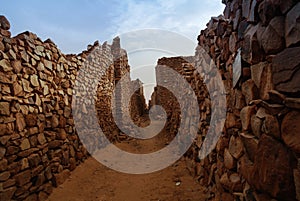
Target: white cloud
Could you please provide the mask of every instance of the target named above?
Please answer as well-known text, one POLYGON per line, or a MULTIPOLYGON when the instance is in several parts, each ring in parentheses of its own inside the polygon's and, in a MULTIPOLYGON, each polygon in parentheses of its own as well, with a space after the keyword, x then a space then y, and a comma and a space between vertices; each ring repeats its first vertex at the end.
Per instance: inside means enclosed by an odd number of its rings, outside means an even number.
POLYGON ((134 30, 148 28, 158 28, 167 30, 177 32, 186 36, 195 41, 200 29, 205 29, 205 25, 209 20, 211 16, 217 16, 223 12, 224 7, 219 0, 206 0, 198 1, 176 0, 168 0, 146 1, 141 1, 127 0, 123 8, 124 9, 120 16, 117 17, 114 21, 114 23, 117 27, 117 32, 120 33, 128 32, 134 30))
MULTIPOLYGON (((19 7, 15 7, 13 1, 6 1, 7 13, 8 17, 11 16, 12 28, 12 33, 17 34, 24 30, 31 30, 43 39, 50 37, 64 53, 78 53, 85 49, 87 45, 92 43, 98 39, 101 43, 123 33, 129 32, 136 30, 153 28, 171 31, 185 36, 194 43, 198 42, 196 39, 201 29, 204 29, 211 16, 216 16, 222 13, 224 7, 221 3, 221 0, 124 0, 120 1, 116 0, 107 1, 101 0, 85 0, 84 3, 70 0, 60 2, 58 8, 56 0, 42 3, 33 3, 29 0, 30 3, 21 3, 19 7)), ((167 41, 172 41, 168 43, 170 47, 169 53, 176 48, 176 53, 185 55, 193 53, 194 47, 189 48, 191 53, 178 53, 178 49, 182 51, 186 49, 181 46, 177 47, 178 42, 176 38, 172 39, 169 35, 164 35, 158 40, 160 45, 167 41)), ((161 55, 155 53, 151 53, 155 59, 151 58, 148 64, 147 56, 138 56, 143 62, 147 61, 146 65, 152 63, 161 55)), ((140 65, 139 60, 135 61, 129 60, 133 64, 132 69, 137 65, 140 65)), ((151 34, 144 37, 151 39, 148 44, 153 41, 151 34)), ((155 73, 143 73, 147 76, 155 73)), ((145 46, 145 38, 142 41, 145 46)), ((138 43, 141 41, 135 41, 132 43, 138 43)))
MULTIPOLYGON (((197 36, 202 28, 203 30, 212 16, 217 16, 222 14, 224 7, 219 0, 203 0, 199 1, 183 0, 166 0, 146 1, 126 0, 118 12, 120 15, 116 17, 113 21, 117 34, 115 35, 121 35, 121 41, 123 46, 130 51, 131 45, 137 47, 142 42, 141 46, 146 45, 151 46, 151 42, 157 41, 164 47, 166 46, 162 44, 166 40, 171 49, 167 50, 172 53, 172 47, 177 54, 177 56, 182 55, 187 55, 183 51, 179 52, 185 48, 182 48, 172 46, 177 44, 182 45, 182 37, 179 42, 175 37, 173 40, 169 37, 173 34, 167 34, 168 40, 162 36, 159 38, 151 35, 151 32, 147 31, 137 40, 125 38, 125 42, 122 38, 122 34, 142 29, 153 29, 153 28, 171 31, 177 33, 186 37, 194 43, 194 47, 190 47, 190 55, 192 55, 197 42, 197 36)), ((134 79, 139 78, 145 83, 144 87, 146 98, 148 101, 153 89, 151 83, 155 82, 155 73, 153 61, 156 61, 158 57, 167 56, 162 53, 159 55, 159 51, 154 52, 145 52, 144 55, 140 53, 135 55, 129 54, 129 60, 132 65, 131 67, 132 71, 131 77, 134 79), (144 64, 150 69, 139 70, 138 68, 144 64)))

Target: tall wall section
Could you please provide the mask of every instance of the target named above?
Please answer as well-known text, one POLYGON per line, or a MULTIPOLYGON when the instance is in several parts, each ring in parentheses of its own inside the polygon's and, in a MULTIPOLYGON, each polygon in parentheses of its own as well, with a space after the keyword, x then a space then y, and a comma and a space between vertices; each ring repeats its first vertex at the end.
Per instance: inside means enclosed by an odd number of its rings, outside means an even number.
MULTIPOLYGON (((120 74, 129 71, 126 52, 120 48, 116 38, 112 45, 105 44, 101 45, 97 42, 79 55, 64 55, 50 39, 43 41, 34 34, 26 31, 12 38, 9 31, 10 25, 5 16, 0 16, 0 200, 45 200, 52 191, 53 186, 57 186, 64 182, 72 170, 89 156, 76 132, 72 112, 72 96, 77 95, 73 89, 80 69, 85 65, 89 65, 86 73, 100 75, 101 80, 97 88, 95 106, 98 113, 99 123, 107 137, 112 141, 118 138, 119 131, 114 123, 111 112, 111 95, 120 74), (126 53, 121 57, 117 57, 118 52, 126 53)), ((85 99, 80 99, 82 106, 90 104, 90 100, 85 99)), ((85 119, 81 124, 86 124, 85 119)))
MULTIPOLYGON (((156 86, 154 92, 151 97, 150 108, 154 105, 160 105, 165 109, 167 117, 166 129, 168 132, 170 139, 171 139, 176 135, 178 126, 179 126, 180 106, 177 99, 176 98, 172 93, 172 92, 165 88, 161 86, 156 86)), ((158 72, 157 68, 161 65, 164 65, 175 70, 179 72, 183 69, 182 64, 186 62, 183 58, 177 57, 175 58, 162 58, 158 60, 156 70, 156 77, 157 83, 167 81, 165 80, 170 80, 170 77, 167 75, 164 76, 158 72)))
POLYGON ((227 117, 223 133, 215 149, 206 159, 196 163, 195 174, 200 182, 207 187, 209 200, 245 200, 250 201, 255 200, 259 201, 276 200, 281 201, 300 200, 300 167, 299 163, 300 129, 299 125, 300 115, 300 28, 300 2, 291 0, 284 1, 266 0, 233 0, 223 2, 226 6, 223 16, 213 17, 198 37, 199 47, 195 59, 196 66, 200 61, 202 47, 213 58, 217 67, 222 75, 226 91, 227 101, 227 117))
MULTIPOLYGON (((200 121, 198 127, 202 126, 206 127, 204 124, 209 117, 210 113, 210 106, 209 95, 206 87, 204 84, 202 79, 199 74, 196 70, 194 66, 194 57, 192 56, 190 57, 180 57, 162 58, 158 60, 156 70, 156 77, 157 83, 162 83, 168 81, 174 81, 175 77, 171 74, 163 74, 159 72, 158 67, 163 66, 173 69, 183 78, 188 82, 195 93, 200 110, 201 120, 201 124, 200 121)), ((181 113, 189 111, 193 107, 185 97, 175 97, 173 93, 169 90, 161 86, 157 85, 151 97, 149 105, 150 109, 154 105, 160 105, 166 110, 167 120, 165 128, 169 136, 165 136, 171 141, 176 135, 180 126, 180 121, 185 114, 181 113), (184 108, 180 109, 180 103, 184 103, 182 106, 187 104, 188 108, 184 108)), ((177 86, 174 87, 178 90, 182 90, 185 94, 188 90, 183 88, 181 83, 179 82, 177 86)), ((195 128, 189 128, 192 130, 195 128)), ((193 146, 197 146, 195 143, 193 146)), ((200 148, 201 144, 198 144, 200 148)))
MULTIPOLYGON (((198 135, 190 149, 186 154, 189 168, 200 183, 207 188, 207 200, 226 201, 238 200, 253 201, 267 201, 272 200, 288 201, 300 200, 300 165, 299 161, 300 84, 299 80, 300 72, 300 3, 292 0, 285 1, 261 0, 234 0, 230 1, 223 1, 226 5, 223 16, 213 17, 198 37, 199 46, 197 47, 193 62, 187 62, 179 58, 163 58, 158 61, 158 65, 166 65, 175 70, 188 81, 196 93, 200 110, 200 121, 198 127, 198 135), (214 150, 204 160, 199 160, 199 152, 209 128, 216 128, 216 125, 210 125, 211 113, 211 98, 204 83, 201 76, 206 76, 207 80, 212 80, 216 73, 212 71, 206 72, 203 62, 206 54, 210 56, 221 74, 226 92, 226 102, 223 103, 227 110, 225 126, 214 150), (201 66, 200 76, 193 68, 182 68, 186 65, 201 66)), ((167 127, 171 137, 175 136, 178 126, 178 122, 182 116, 175 98, 170 91, 157 85, 151 98, 150 105, 160 104, 166 109, 168 118, 167 127)), ((220 83, 208 83, 217 91, 220 83)), ((157 80, 165 78, 157 74, 157 80)))
POLYGON ((133 119, 134 123, 138 124, 145 119, 143 119, 140 117, 148 118, 144 116, 147 114, 147 107, 144 95, 143 87, 143 83, 138 79, 133 81, 132 80, 132 85, 136 85, 132 87, 134 88, 138 88, 138 90, 134 92, 133 96, 131 97, 130 104, 130 111, 131 119, 133 119))

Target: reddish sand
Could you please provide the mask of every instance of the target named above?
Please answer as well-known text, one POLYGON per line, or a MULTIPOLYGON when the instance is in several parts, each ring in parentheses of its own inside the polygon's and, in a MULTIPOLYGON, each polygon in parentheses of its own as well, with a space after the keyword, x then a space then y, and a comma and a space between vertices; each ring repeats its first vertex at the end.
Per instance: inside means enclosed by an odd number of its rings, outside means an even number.
MULTIPOLYGON (((203 190, 204 188, 200 186, 190 174, 189 169, 188 171, 184 157, 172 165, 160 171, 149 174, 139 175, 124 174, 110 169, 104 166, 91 157, 79 166, 71 173, 71 177, 63 184, 54 190, 48 200, 51 201, 177 201, 201 201, 205 200, 203 190)), ((161 147, 165 146, 166 142, 160 135, 149 140, 136 140, 119 143, 116 145, 124 150, 137 153, 142 152, 149 152, 160 149, 161 147)))

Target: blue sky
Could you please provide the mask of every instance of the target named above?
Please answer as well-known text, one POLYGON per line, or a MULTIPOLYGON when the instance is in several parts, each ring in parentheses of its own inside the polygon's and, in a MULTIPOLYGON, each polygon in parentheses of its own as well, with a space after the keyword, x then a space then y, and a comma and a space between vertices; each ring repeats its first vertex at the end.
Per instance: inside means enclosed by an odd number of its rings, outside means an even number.
POLYGON ((64 53, 79 53, 86 48, 87 44, 92 44, 96 39, 101 43, 115 36, 129 31, 147 28, 156 28, 163 29, 179 33, 195 41, 201 29, 204 29, 211 16, 217 16, 223 12, 224 7, 221 3, 221 0, 146 0, 139 1, 135 0, 105 0, 59 0, 46 1, 34 0, 26 0, 22 1, 12 0, 1 0, 0 14, 4 14, 8 18, 11 23, 11 31, 13 35, 20 33, 27 30, 35 33, 43 40, 51 38, 64 53))
POLYGON ((6 16, 11 24, 11 31, 13 36, 25 31, 30 31, 37 34, 43 40, 49 38, 56 43, 58 47, 64 53, 79 53, 86 49, 88 44, 93 44, 97 39, 101 44, 105 41, 109 41, 116 36, 121 36, 121 44, 128 52, 129 62, 131 66, 131 79, 139 78, 144 84, 144 89, 147 101, 150 98, 153 88, 156 84, 155 75, 155 67, 157 59, 165 56, 194 55, 198 35, 212 16, 217 16, 223 13, 224 7, 220 0, 117 0, 54 0, 45 1, 37 0, 0 0, 0 14, 6 16), (151 45, 153 41, 159 42, 165 48, 168 46, 173 48, 172 52, 177 54, 167 54, 161 51, 142 51, 130 48, 151 45), (154 39, 151 31, 138 33, 147 33, 139 36, 138 40, 132 39, 130 34, 143 29, 161 29, 167 32, 164 38, 157 34, 154 39))

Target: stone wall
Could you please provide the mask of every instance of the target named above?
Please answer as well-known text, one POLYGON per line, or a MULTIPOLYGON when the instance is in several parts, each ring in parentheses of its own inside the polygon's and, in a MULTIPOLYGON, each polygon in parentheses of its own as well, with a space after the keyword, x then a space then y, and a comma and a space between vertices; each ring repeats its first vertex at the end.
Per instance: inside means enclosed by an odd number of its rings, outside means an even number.
MULTIPOLYGON (((226 5, 223 16, 213 17, 198 37, 199 44, 193 62, 186 58, 162 58, 157 64, 171 67, 181 74, 190 84, 197 96, 201 119, 198 126, 198 135, 187 155, 190 169, 201 184, 207 187, 207 200, 234 200, 259 201, 270 200, 291 201, 300 199, 300 145, 299 138, 300 128, 298 123, 300 119, 300 61, 300 3, 295 0, 223 0, 226 5), (204 160, 199 160, 199 152, 209 128, 217 125, 209 125, 211 100, 200 74, 192 67, 200 65, 203 61, 203 50, 210 55, 222 76, 226 91, 227 107, 227 116, 222 135, 213 151, 204 160)), ((114 123, 110 108, 117 109, 118 117, 122 117, 124 109, 130 106, 123 103, 130 103, 127 96, 120 96, 115 106, 111 105, 111 94, 121 77, 130 71, 125 50, 121 50, 119 37, 114 40, 112 45, 95 43, 80 55, 63 55, 51 40, 42 41, 34 34, 27 32, 11 38, 9 21, 0 15, 0 144, 0 200, 44 200, 51 191, 53 186, 61 184, 75 167, 89 155, 82 145, 75 129, 71 111, 73 89, 78 72, 86 62, 90 64, 89 72, 103 75, 96 94, 96 106, 100 124, 109 139, 113 140, 120 137, 118 129, 114 123), (107 69, 97 67, 110 64, 107 69), (98 54, 106 56, 99 58, 98 54)), ((158 86, 152 96, 151 105, 160 104, 166 109, 168 118, 168 128, 171 138, 177 132, 179 118, 183 115, 178 112, 178 103, 167 90, 158 86)), ((126 92, 130 92, 130 79, 128 75, 126 84, 120 88, 126 92)), ((86 99, 79 99, 79 104, 88 106, 91 102, 86 99)), ((89 115, 88 111, 82 111, 84 116, 88 125, 89 115)), ((204 71, 211 79, 216 73, 204 71)), ((131 111, 142 112, 141 108, 132 108, 131 111)), ((100 141, 90 147, 103 146, 100 141)), ((215 92, 219 87, 213 83, 215 92)), ((164 80, 157 74, 158 80, 164 80)), ((122 94, 121 90, 115 93, 122 94)), ((130 113, 126 115, 137 116, 130 113)))
POLYGON ((134 92, 133 96, 131 97, 130 104, 130 111, 131 119, 137 124, 139 124, 141 120, 141 117, 145 117, 145 116, 147 113, 147 107, 144 95, 143 87, 143 83, 142 83, 139 79, 132 81, 132 84, 137 86, 132 88, 138 88, 138 90, 134 92))
MULTIPOLYGON (((169 138, 172 139, 176 134, 178 129, 177 129, 179 125, 180 107, 178 101, 171 91, 163 87, 158 85, 157 87, 156 85, 154 92, 151 97, 150 108, 154 105, 160 105, 165 109, 167 117, 166 129, 168 132, 169 138)), ((177 57, 173 58, 162 58, 158 60, 156 70, 156 77, 157 83, 167 81, 165 80, 170 80, 170 77, 167 75, 164 76, 158 72, 157 67, 158 69, 159 65, 164 65, 175 70, 179 73, 182 69, 182 63, 186 62, 183 58, 177 57)))
MULTIPOLYGON (((188 82, 195 93, 200 108, 201 119, 207 119, 206 114, 209 114, 210 105, 208 92, 199 74, 196 70, 194 66, 194 57, 177 57, 165 58, 165 57, 158 60, 156 70, 156 79, 159 84, 168 80, 175 80, 174 76, 171 74, 162 75, 158 70, 159 66, 165 66, 174 70, 188 82)), ((161 86, 157 85, 151 97, 149 105, 150 109, 154 105, 161 105, 165 109, 167 117, 166 129, 169 136, 166 137, 171 140, 177 135, 178 129, 180 125, 180 121, 184 114, 182 114, 180 107, 180 103, 184 102, 188 107, 192 107, 184 97, 176 98, 173 93, 166 88, 161 86)), ((174 87, 178 90, 185 90, 180 84, 174 87)), ((187 111, 190 109, 188 108, 182 110, 187 111)))
MULTIPOLYGON (((300 69, 299 57, 300 53, 300 4, 293 0, 283 1, 264 0, 260 1, 252 0, 233 0, 222 2, 227 4, 223 15, 211 18, 206 29, 202 31, 198 38, 199 45, 192 63, 196 67, 201 66, 201 77, 196 70, 191 70, 192 78, 185 77, 189 82, 197 95, 201 118, 198 127, 198 136, 186 156, 189 158, 188 167, 200 183, 207 188, 207 199, 219 201, 246 200, 246 201, 293 200, 300 200, 299 138, 300 128, 298 124, 300 117, 300 85, 299 81, 300 69), (214 150, 204 160, 199 160, 199 152, 209 128, 216 125, 209 125, 211 112, 211 97, 214 93, 209 94, 201 78, 206 75, 207 80, 211 80, 216 73, 206 70, 202 63, 205 59, 206 52, 212 58, 222 77, 226 92, 227 112, 225 126, 221 136, 214 150)), ((179 109, 172 104, 177 102, 172 94, 163 87, 157 86, 151 98, 151 105, 160 104, 166 109, 168 116, 167 127, 172 137, 176 132, 180 115, 179 109)), ((185 62, 177 58, 163 58, 158 61, 158 64, 169 66, 182 75, 187 71, 182 68, 185 62)), ((213 89, 218 89, 218 84, 213 89)), ((156 78, 160 80, 160 74, 156 78)))
POLYGON ((226 6, 223 16, 213 17, 198 37, 199 46, 205 49, 214 60, 223 78, 227 96, 227 117, 224 131, 214 151, 204 160, 196 164, 196 174, 199 181, 207 187, 209 200, 255 200, 259 201, 270 200, 300 200, 299 170, 299 138, 300 128, 298 124, 300 117, 300 84, 299 80, 300 72, 300 64, 299 60, 300 52, 300 3, 292 0, 284 1, 264 0, 260 1, 254 0, 233 0, 224 2, 226 6))
MULTIPOLYGON (((112 117, 111 96, 115 86, 121 74, 129 71, 126 52, 120 48, 119 39, 115 39, 112 45, 105 44, 101 45, 97 42, 93 45, 89 45, 87 50, 78 55, 64 55, 50 39, 43 41, 34 34, 26 31, 12 38, 9 31, 10 25, 5 16, 0 16, 0 119, 0 200, 45 200, 52 190, 53 186, 57 186, 64 182, 71 172, 79 164, 87 158, 89 154, 79 138, 75 128, 72 110, 72 95, 83 97, 84 94, 74 94, 75 81, 81 69, 85 66, 88 74, 101 76, 100 83, 96 85, 96 95, 87 99, 78 99, 81 106, 86 109, 76 116, 86 117, 81 122, 79 128, 89 120, 88 107, 90 103, 94 101, 98 115, 99 124, 106 135, 112 141, 118 138, 119 132, 112 117)), ((84 80, 92 86, 95 79, 84 80)), ((100 140, 97 146, 101 146, 100 140)))

